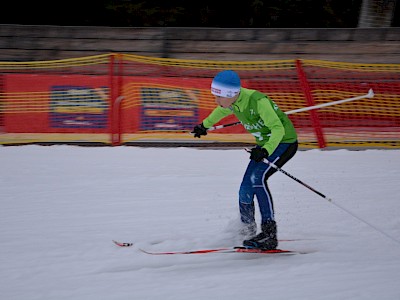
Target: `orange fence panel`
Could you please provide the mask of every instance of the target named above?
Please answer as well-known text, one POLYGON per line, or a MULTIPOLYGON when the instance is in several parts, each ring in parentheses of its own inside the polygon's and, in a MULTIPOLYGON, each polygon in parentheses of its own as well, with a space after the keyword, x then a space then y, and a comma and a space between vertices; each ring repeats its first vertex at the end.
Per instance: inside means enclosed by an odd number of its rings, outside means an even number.
MULTIPOLYGON (((292 113, 290 117, 298 131, 300 146, 304 148, 343 147, 370 147, 399 148, 400 141, 400 64, 358 64, 311 60, 251 61, 253 62, 182 60, 157 58, 112 53, 103 55, 56 61, 14 63, 0 61, 0 144, 49 143, 86 143, 112 145, 124 145, 153 142, 184 144, 228 143, 232 145, 240 143, 253 143, 253 138, 239 125, 213 131, 199 141, 187 133, 213 110, 216 104, 209 90, 213 76, 220 70, 231 69, 239 73, 244 87, 258 90, 267 94, 286 112, 316 105, 325 106, 318 109, 292 113), (371 88, 376 96, 331 106, 331 102, 366 95, 371 88)), ((232 116, 222 120, 219 124, 237 122, 236 118, 232 116)))

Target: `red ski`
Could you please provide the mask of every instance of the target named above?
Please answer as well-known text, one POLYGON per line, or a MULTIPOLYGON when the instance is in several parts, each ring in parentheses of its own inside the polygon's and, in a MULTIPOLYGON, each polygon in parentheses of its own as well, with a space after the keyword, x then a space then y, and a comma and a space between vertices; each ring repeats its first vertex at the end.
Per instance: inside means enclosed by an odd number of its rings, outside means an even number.
POLYGON ((204 249, 200 250, 180 251, 155 252, 141 249, 138 249, 146 254, 155 255, 165 255, 188 254, 200 254, 221 253, 254 253, 268 255, 285 255, 304 254, 304 252, 300 252, 296 251, 279 249, 269 250, 265 250, 253 248, 239 247, 232 247, 228 248, 222 248, 204 249))
MULTIPOLYGON (((121 242, 114 240, 113 239, 113 243, 117 245, 117 246, 124 247, 130 247, 134 246, 134 243, 132 242, 121 242)), ((291 242, 298 241, 309 240, 307 239, 280 239, 279 242, 291 242)), ((216 251, 212 251, 210 252, 214 252, 216 251)), ((227 249, 227 248, 225 248, 223 249, 227 249)), ((229 247, 228 249, 229 250, 229 247)))

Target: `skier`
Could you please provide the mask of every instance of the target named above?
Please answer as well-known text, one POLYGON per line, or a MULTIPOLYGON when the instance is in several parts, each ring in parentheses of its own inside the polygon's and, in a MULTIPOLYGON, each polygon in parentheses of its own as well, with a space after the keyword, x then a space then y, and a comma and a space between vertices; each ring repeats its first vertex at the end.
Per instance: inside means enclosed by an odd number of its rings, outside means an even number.
POLYGON ((240 75, 230 69, 218 73, 214 78, 211 85, 211 92, 215 97, 215 101, 218 106, 202 122, 194 127, 192 133, 197 138, 207 135, 207 130, 226 116, 234 114, 242 124, 246 130, 254 136, 257 145, 250 150, 250 161, 244 174, 239 191, 239 208, 242 227, 240 232, 244 237, 243 245, 249 247, 270 250, 274 249, 278 246, 276 220, 275 222, 272 196, 268 187, 267 180, 276 170, 262 160, 267 159, 280 168, 294 156, 298 149, 297 134, 291 121, 268 96, 258 91, 241 87, 240 75), (261 218, 261 231, 257 236, 257 225, 255 219, 254 195, 258 199, 261 218))

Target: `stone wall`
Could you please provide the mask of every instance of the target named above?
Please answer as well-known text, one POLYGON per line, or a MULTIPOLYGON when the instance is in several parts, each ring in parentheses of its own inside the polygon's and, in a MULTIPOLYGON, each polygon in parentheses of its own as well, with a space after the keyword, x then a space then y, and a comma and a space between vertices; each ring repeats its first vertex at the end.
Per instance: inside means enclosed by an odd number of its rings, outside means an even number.
POLYGON ((131 28, 55 26, 0 25, 0 61, 33 61, 54 60, 87 56, 114 52, 147 56, 179 59, 253 61, 261 60, 311 59, 363 63, 400 63, 400 27, 376 28, 316 29, 294 29, 288 28, 280 29, 268 28, 252 29, 192 28, 175 28, 155 27, 131 28))

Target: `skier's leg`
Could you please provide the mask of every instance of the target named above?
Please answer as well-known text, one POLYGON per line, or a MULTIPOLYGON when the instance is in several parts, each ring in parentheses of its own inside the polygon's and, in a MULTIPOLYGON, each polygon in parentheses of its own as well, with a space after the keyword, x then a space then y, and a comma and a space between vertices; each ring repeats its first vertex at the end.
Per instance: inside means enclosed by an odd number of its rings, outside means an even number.
MULTIPOLYGON (((274 220, 274 211, 272 195, 268 186, 268 181, 269 177, 273 175, 276 171, 276 169, 265 163, 261 163, 255 170, 255 177, 254 188, 255 192, 259 205, 261 216, 261 225, 271 220, 274 220)), ((268 157, 268 160, 272 162, 279 167, 281 167, 293 157, 297 151, 298 147, 297 141, 296 143, 283 143, 279 145, 273 154, 268 157)))
POLYGON ((248 228, 249 234, 255 234, 256 232, 255 214, 254 197, 254 193, 251 179, 251 175, 256 164, 255 162, 251 160, 248 165, 242 180, 239 191, 239 208, 241 220, 244 225, 244 229, 246 232, 248 228))
MULTIPOLYGON (((270 176, 277 171, 269 165, 264 163, 258 163, 251 178, 252 180, 254 190, 258 201, 261 215, 261 228, 262 232, 251 239, 246 240, 242 243, 246 246, 267 249, 274 249, 278 246, 277 233, 277 227, 274 218, 274 213, 272 196, 268 187, 267 181, 270 176)), ((279 166, 283 165, 294 156, 298 147, 297 142, 292 144, 280 144, 273 154, 267 158, 268 160, 279 166)))

